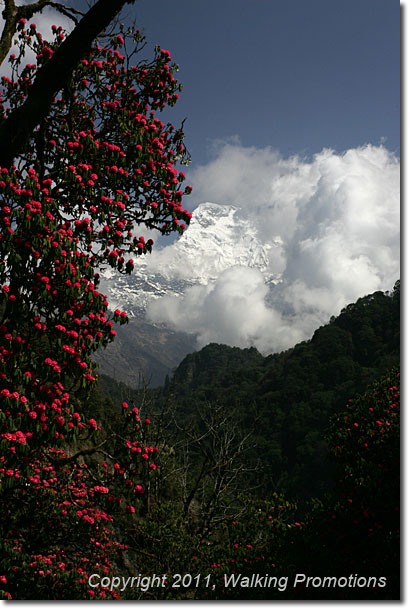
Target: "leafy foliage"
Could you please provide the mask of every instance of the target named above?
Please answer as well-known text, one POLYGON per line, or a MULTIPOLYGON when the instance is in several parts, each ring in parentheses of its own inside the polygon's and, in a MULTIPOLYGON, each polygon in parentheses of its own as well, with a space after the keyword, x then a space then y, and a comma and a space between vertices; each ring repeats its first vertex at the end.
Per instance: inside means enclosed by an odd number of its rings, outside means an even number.
MULTIPOLYGON (((98 568, 114 573, 125 545, 118 541, 113 523, 146 508, 145 492, 156 469, 155 450, 145 432, 150 420, 141 421, 138 408, 128 410, 124 402, 123 423, 110 432, 102 430, 85 403, 97 377, 93 353, 115 337, 114 322, 126 323, 126 313, 118 310, 110 317, 106 297, 98 292, 99 270, 104 263, 123 273, 131 273, 134 263, 128 256, 149 253, 154 242, 135 233, 142 226, 166 234, 183 231, 191 216, 182 206, 184 175, 173 166, 177 157, 186 158, 182 131, 161 122, 154 112, 174 103, 178 96, 169 52, 157 48, 154 60, 133 65, 131 59, 144 45, 140 31, 119 31, 105 47, 97 44, 78 66, 69 85, 57 95, 48 115, 38 126, 13 166, 0 168, 0 399, 0 486, 5 503, 0 519, 0 534, 4 570, 5 598, 94 597, 87 583, 88 570, 98 568)), ((6 122, 24 100, 36 76, 65 39, 62 30, 53 25, 53 41, 44 41, 34 25, 26 26, 23 18, 19 23, 19 55, 11 56, 12 78, 2 77, 0 121, 6 122), (34 50, 38 63, 22 66, 25 48, 34 50)), ((115 592, 99 590, 99 597, 117 597, 115 592)))
POLYGON ((289 497, 303 499, 322 494, 331 484, 333 468, 329 455, 329 447, 323 436, 331 417, 343 408, 349 398, 364 391, 370 383, 400 361, 400 286, 399 281, 391 294, 378 292, 363 298, 345 308, 340 315, 316 331, 310 341, 305 341, 286 351, 263 358, 256 350, 243 350, 215 344, 208 345, 199 352, 187 356, 176 371, 170 389, 179 418, 195 420, 195 413, 199 405, 211 402, 235 408, 238 422, 246 429, 253 421, 255 454, 259 463, 254 482, 260 485, 262 494, 270 495, 273 491, 285 493, 289 497))
POLYGON ((363 395, 349 401, 333 420, 329 429, 328 440, 337 467, 333 487, 321 500, 313 498, 302 506, 288 500, 282 495, 275 494, 268 499, 251 498, 246 491, 238 498, 237 515, 226 514, 204 533, 203 525, 207 515, 206 510, 197 511, 201 494, 195 495, 192 510, 184 511, 184 487, 177 447, 172 458, 162 446, 158 456, 161 467, 161 483, 146 514, 137 516, 132 526, 127 529, 128 553, 134 574, 152 575, 165 574, 167 586, 156 589, 129 588, 123 593, 127 599, 275 600, 344 599, 390 600, 399 598, 399 564, 400 556, 399 533, 400 456, 399 428, 400 377, 397 370, 392 370, 363 395), (187 575, 183 584, 175 578, 176 574, 187 575), (174 483, 170 497, 168 480, 174 483), (180 587, 173 588, 174 582, 180 582, 180 587))
MULTIPOLYGON (((294 555, 300 562, 298 567, 302 570, 303 562, 299 559, 313 547, 315 551, 310 560, 310 567, 313 573, 331 573, 335 575, 358 574, 362 577, 384 576, 386 580, 385 588, 344 590, 339 593, 339 598, 360 599, 399 599, 400 593, 400 375, 395 369, 378 381, 363 395, 349 401, 345 409, 333 419, 329 438, 337 465, 337 485, 323 502, 317 503, 302 533, 295 542, 294 555)), ((299 591, 300 598, 328 598, 329 592, 317 590, 313 593, 299 591)))

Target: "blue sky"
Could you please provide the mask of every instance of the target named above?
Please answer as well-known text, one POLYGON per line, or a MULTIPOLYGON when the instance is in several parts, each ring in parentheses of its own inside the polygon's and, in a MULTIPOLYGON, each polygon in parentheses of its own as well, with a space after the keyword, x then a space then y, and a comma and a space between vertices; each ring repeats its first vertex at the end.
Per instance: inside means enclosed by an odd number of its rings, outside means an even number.
MULTIPOLYGON (((265 353, 285 349, 311 336, 313 331, 348 304, 377 290, 391 290, 400 273, 400 8, 399 0, 136 0, 121 16, 145 29, 148 43, 142 58, 151 59, 155 43, 168 50, 180 67, 179 78, 184 87, 178 104, 161 117, 177 125, 185 118, 186 142, 193 159, 186 171, 188 184, 194 185, 193 194, 183 200, 194 214, 192 224, 180 240, 154 237, 154 253, 147 258, 152 272, 196 283, 194 271, 198 262, 207 281, 198 283, 175 300, 159 299, 149 314, 155 321, 197 335, 199 347, 209 340, 245 347, 253 344, 265 353), (226 206, 234 206, 232 238, 210 222, 200 245, 195 242, 194 225, 205 201, 222 206, 215 218, 226 216, 226 206), (244 257, 251 252, 265 252, 266 269, 235 260, 241 243, 245 243, 244 257), (267 276, 281 280, 273 285, 266 282, 267 276), (191 265, 185 254, 189 250, 195 258, 191 265), (222 263, 213 271, 214 259, 222 263)), ((50 10, 40 17, 44 28, 62 19, 50 10)), ((70 5, 85 8, 86 0, 66 0, 70 5)))
MULTIPOLYGON (((189 0, 138 0, 133 10, 138 25, 144 26, 148 42, 167 48, 180 67, 179 77, 185 89, 170 116, 175 123, 187 117, 184 133, 193 159, 186 176, 195 189, 186 205, 191 209, 206 201, 235 206, 237 219, 242 219, 268 251, 273 243, 279 244, 269 250, 268 272, 281 273, 281 282, 274 287, 267 308, 262 275, 255 269, 232 267, 220 274, 215 282, 186 291, 184 298, 158 300, 150 313, 154 320, 197 334, 200 346, 211 339, 242 347, 252 344, 264 352, 287 348, 309 335, 345 305, 377 290, 391 290, 400 273, 399 164, 400 129, 400 3, 396 0, 212 0, 194 2, 189 0)), ((158 273, 175 267, 179 243, 163 247, 161 254, 150 261, 158 273)))
POLYGON ((400 95, 400 3, 396 0, 210 0, 198 2, 187 0, 139 0, 129 11, 144 28, 150 45, 157 43, 170 50, 172 57, 180 66, 179 78, 184 87, 181 97, 171 114, 174 121, 187 117, 186 138, 195 165, 206 163, 213 155, 214 140, 238 137, 243 146, 271 147, 279 150, 284 157, 294 154, 311 155, 327 147, 340 151, 370 143, 377 145, 383 142, 388 149, 399 155, 400 137, 399 115, 400 95))

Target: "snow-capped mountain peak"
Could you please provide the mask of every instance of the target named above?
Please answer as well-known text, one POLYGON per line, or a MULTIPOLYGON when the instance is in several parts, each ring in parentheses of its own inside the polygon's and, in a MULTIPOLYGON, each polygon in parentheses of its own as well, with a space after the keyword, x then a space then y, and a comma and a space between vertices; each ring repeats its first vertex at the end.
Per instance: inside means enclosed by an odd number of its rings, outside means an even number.
POLYGON ((102 273, 102 291, 108 294, 110 308, 124 308, 130 316, 143 313, 149 301, 167 295, 181 295, 187 287, 197 284, 205 285, 216 280, 223 271, 234 266, 244 266, 258 269, 265 277, 265 281, 270 282, 275 280, 269 270, 269 251, 281 244, 274 241, 269 243, 261 243, 256 227, 240 216, 240 211, 232 205, 223 205, 207 202, 199 205, 193 213, 190 225, 186 232, 174 243, 137 260, 134 273, 130 276, 119 276, 109 268, 102 273))

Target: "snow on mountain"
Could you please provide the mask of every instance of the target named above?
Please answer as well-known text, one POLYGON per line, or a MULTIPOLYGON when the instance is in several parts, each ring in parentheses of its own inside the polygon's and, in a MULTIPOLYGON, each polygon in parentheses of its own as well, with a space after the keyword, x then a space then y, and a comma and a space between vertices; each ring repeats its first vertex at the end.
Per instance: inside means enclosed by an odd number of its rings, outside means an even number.
POLYGON ((124 309, 130 317, 143 315, 150 300, 166 296, 175 296, 182 295, 187 287, 198 284, 205 285, 216 280, 221 273, 227 269, 238 265, 258 269, 263 275, 266 282, 273 283, 279 279, 269 271, 269 255, 272 249, 279 246, 280 242, 261 243, 255 226, 240 217, 239 211, 235 206, 209 203, 199 204, 193 213, 189 228, 182 237, 172 244, 138 259, 132 276, 122 276, 110 269, 105 270, 101 275, 101 291, 107 294, 111 309, 124 309))

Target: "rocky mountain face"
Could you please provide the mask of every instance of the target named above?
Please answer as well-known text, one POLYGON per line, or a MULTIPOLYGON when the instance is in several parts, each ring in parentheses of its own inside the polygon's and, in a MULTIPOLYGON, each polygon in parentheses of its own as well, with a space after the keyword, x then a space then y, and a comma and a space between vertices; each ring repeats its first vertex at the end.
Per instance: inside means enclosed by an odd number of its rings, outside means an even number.
POLYGON ((119 275, 109 268, 101 273, 101 291, 107 295, 111 309, 125 310, 130 318, 128 326, 118 327, 116 340, 108 348, 97 355, 97 360, 100 364, 100 371, 133 387, 137 387, 141 373, 153 386, 163 384, 166 375, 172 372, 186 354, 195 350, 195 336, 171 331, 164 326, 150 324, 145 318, 146 308, 150 301, 161 297, 182 295, 189 286, 200 284, 205 285, 215 280, 222 271, 237 265, 255 268, 262 272, 267 283, 274 282, 278 279, 269 272, 269 251, 279 245, 275 242, 263 243, 259 241, 256 228, 240 217, 237 208, 211 203, 203 203, 194 210, 189 229, 179 240, 163 249, 138 259, 134 273, 130 276, 119 275))
POLYGON ((187 287, 198 284, 207 284, 217 278, 224 270, 237 265, 260 269, 267 282, 278 280, 269 271, 269 251, 279 244, 274 241, 264 244, 259 241, 256 228, 239 216, 237 208, 210 203, 204 203, 199 205, 193 213, 190 227, 179 240, 162 250, 154 250, 152 254, 139 258, 132 276, 119 275, 111 269, 106 269, 102 274, 101 290, 109 296, 110 307, 125 309, 130 317, 143 315, 150 300, 160 298, 167 295, 181 295, 187 287))
POLYGON ((164 384, 166 376, 172 374, 175 368, 187 354, 195 351, 196 345, 195 337, 187 334, 175 332, 163 327, 155 326, 144 321, 143 317, 135 316, 125 325, 116 327, 117 335, 114 341, 105 349, 98 352, 96 358, 99 365, 99 372, 124 383, 133 388, 141 387, 144 383, 152 387, 157 387, 164 384))

